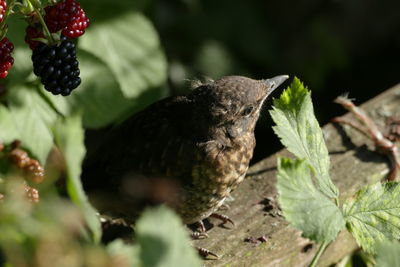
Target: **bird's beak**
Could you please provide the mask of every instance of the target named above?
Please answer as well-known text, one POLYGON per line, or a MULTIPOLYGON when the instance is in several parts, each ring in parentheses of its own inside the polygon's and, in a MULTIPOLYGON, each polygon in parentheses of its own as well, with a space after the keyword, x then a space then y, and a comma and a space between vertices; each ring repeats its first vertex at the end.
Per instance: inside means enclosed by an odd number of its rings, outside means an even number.
POLYGON ((263 80, 263 81, 267 86, 267 96, 270 94, 277 88, 285 81, 290 77, 287 75, 280 75, 269 79, 263 80))

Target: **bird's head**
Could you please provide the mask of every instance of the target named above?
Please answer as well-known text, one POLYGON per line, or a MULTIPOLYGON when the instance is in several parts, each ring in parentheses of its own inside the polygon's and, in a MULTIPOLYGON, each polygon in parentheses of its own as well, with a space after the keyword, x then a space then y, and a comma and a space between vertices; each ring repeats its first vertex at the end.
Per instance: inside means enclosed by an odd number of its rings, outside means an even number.
POLYGON ((193 90, 189 96, 195 104, 197 115, 200 121, 205 121, 216 127, 224 127, 229 137, 234 138, 239 136, 248 131, 253 131, 257 120, 259 116, 261 108, 264 102, 271 93, 289 77, 286 74, 263 80, 256 80, 240 76, 227 76, 215 81, 204 84, 193 90))

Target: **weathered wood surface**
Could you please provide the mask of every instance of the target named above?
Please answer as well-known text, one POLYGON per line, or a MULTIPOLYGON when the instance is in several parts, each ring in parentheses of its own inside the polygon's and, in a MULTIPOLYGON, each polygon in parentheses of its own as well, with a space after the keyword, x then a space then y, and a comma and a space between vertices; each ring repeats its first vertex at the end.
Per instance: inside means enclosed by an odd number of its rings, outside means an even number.
MULTIPOLYGON (((294 229, 281 217, 276 200, 276 163, 279 156, 290 156, 289 152, 283 150, 256 164, 249 169, 247 178, 232 195, 234 200, 228 204, 232 207, 223 213, 235 221, 235 227, 231 228, 218 227, 218 220, 210 219, 211 228, 208 232, 210 238, 194 241, 196 246, 207 248, 221 256, 220 260, 206 260, 204 266, 307 266, 311 260, 317 249, 317 245, 307 239, 302 238, 300 233, 294 229), (244 240, 252 237, 256 238, 267 235, 268 241, 257 245, 244 240)), ((331 157, 331 177, 340 190, 342 200, 350 196, 365 184, 376 182, 385 177, 388 172, 388 162, 385 157, 375 152, 373 144, 364 136, 350 127, 329 124, 323 127, 325 137, 331 157)), ((385 116, 400 115, 400 84, 362 105, 362 107, 379 125, 383 126, 385 116)), ((330 245, 320 260, 320 266, 326 266, 336 262, 356 249, 357 245, 348 232, 344 230, 336 241, 330 245)), ((354 118, 351 114, 346 114, 345 116, 354 118)))

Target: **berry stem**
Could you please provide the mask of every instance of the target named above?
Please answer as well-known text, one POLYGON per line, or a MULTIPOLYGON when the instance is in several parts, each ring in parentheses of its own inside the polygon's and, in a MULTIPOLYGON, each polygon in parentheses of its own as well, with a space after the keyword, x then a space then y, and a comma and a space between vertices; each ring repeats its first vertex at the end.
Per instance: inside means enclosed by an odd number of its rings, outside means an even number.
POLYGON ((39 7, 32 2, 32 0, 28 0, 28 1, 33 8, 35 12, 38 16, 39 20, 42 25, 44 34, 45 35, 47 40, 48 40, 50 45, 52 45, 56 43, 46 24, 40 11, 41 7, 39 5, 39 7))
POLYGON ((330 243, 331 242, 328 242, 324 241, 320 246, 317 252, 314 256, 311 263, 310 263, 309 267, 313 267, 317 266, 317 264, 321 256, 327 247, 330 243))

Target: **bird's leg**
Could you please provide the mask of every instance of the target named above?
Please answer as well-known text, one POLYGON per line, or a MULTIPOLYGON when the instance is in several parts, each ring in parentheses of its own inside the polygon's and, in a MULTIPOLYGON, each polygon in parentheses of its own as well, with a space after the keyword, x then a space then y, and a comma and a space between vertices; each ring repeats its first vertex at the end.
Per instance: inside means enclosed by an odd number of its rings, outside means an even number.
POLYGON ((201 220, 196 223, 198 227, 198 228, 200 231, 198 232, 206 232, 206 229, 204 224, 202 220, 201 220))
POLYGON ((216 218, 222 221, 222 225, 224 225, 228 222, 232 224, 234 227, 235 225, 234 223, 228 216, 216 213, 213 213, 209 216, 215 218, 216 218))
POLYGON ((202 220, 201 220, 197 222, 196 223, 197 227, 198 227, 196 231, 194 231, 191 233, 191 237, 194 239, 201 239, 208 238, 208 234, 206 233, 206 229, 202 220))
POLYGON ((216 254, 207 249, 199 247, 196 247, 197 250, 200 256, 203 256, 201 257, 206 258, 211 255, 212 256, 216 258, 217 259, 219 259, 219 256, 216 254))
MULTIPOLYGON (((202 220, 196 222, 196 224, 198 228, 199 229, 193 232, 192 232, 191 236, 193 239, 197 239, 208 238, 208 234, 206 233, 206 229, 202 220)), ((207 249, 200 247, 195 247, 201 257, 206 258, 209 256, 212 256, 216 258, 214 259, 219 259, 219 256, 216 254, 207 249)))

